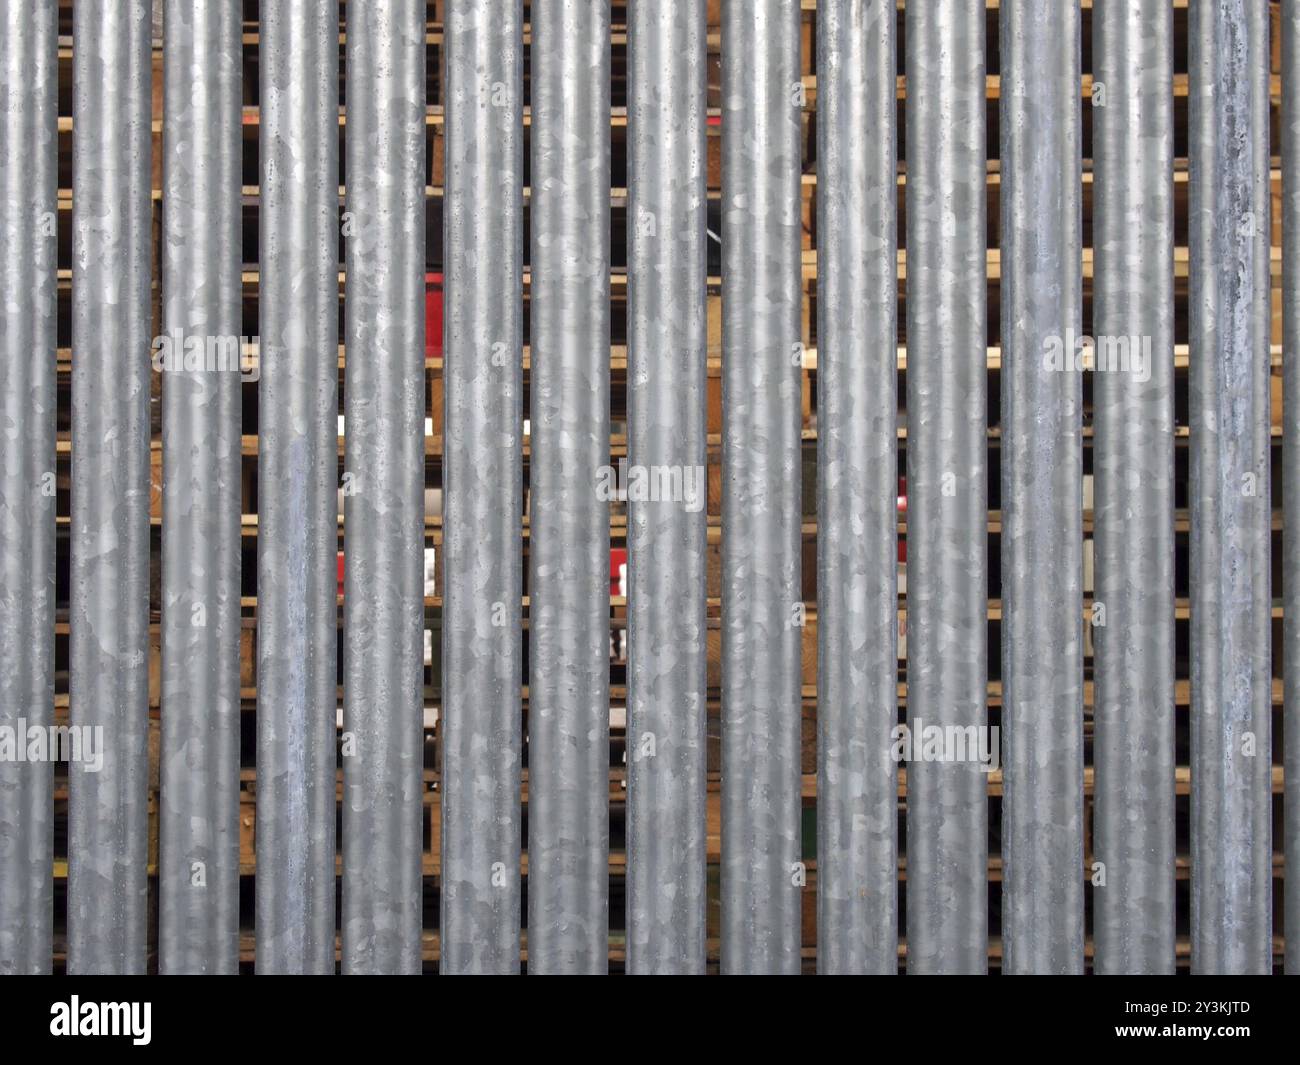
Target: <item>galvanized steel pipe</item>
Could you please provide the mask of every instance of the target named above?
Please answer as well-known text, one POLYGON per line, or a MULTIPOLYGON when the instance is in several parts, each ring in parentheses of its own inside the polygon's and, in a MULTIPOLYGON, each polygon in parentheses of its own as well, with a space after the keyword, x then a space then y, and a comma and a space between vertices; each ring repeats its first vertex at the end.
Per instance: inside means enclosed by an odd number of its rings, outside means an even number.
POLYGON ((151 118, 151 14, 148 0, 106 0, 74 7, 73 348, 70 724, 102 753, 102 766, 84 759, 69 766, 68 971, 73 974, 137 974, 146 968, 146 903, 150 448, 151 118))
POLYGON ((424 516, 425 306, 425 3, 420 0, 379 0, 352 6, 347 27, 346 412, 344 651, 342 966, 344 973, 419 974, 422 965, 424 516))
POLYGON ((87 740, 101 746, 102 766, 84 760, 69 766, 68 888, 68 972, 75 974, 144 972, 148 775, 149 439, 149 220, 149 116, 152 107, 149 3, 145 0, 106 0, 99 4, 77 4, 73 25, 73 474, 70 723, 87 740))
POLYGON ((444 476, 443 782, 441 880, 441 971, 445 973, 517 973, 520 960, 520 786, 522 650, 522 235, 523 231, 522 4, 519 0, 448 0, 446 34, 445 365, 444 476))
POLYGON ((154 363, 163 374, 163 581, 160 893, 159 963, 162 973, 236 973, 239 953, 240 583, 241 520, 242 244, 242 25, 237 7, 214 0, 169 0, 164 21, 163 239, 162 243, 164 343, 156 348, 154 363))
POLYGON ((258 661, 256 963, 260 973, 332 973, 335 965, 335 843, 337 742, 337 592, 338 110, 338 13, 335 5, 288 0, 262 6, 260 68, 261 125, 260 344, 258 603, 258 661))
POLYGON ((898 969, 898 869, 897 764, 890 752, 897 719, 897 346, 896 15, 894 0, 824 0, 818 11, 817 231, 818 243, 818 770, 817 803, 818 973, 896 973, 898 969))
MULTIPOLYGON (((56 330, 57 164, 57 0, 3 0, 0 4, 0 287, 0 439, 5 458, 0 463, 0 724, 25 746, 30 729, 46 730, 54 722, 56 330)), ((53 956, 53 767, 51 761, 0 761, 0 974, 49 974, 53 956)))
MULTIPOLYGON (((1284 806, 1285 887, 1284 928, 1300 929, 1300 0, 1283 0, 1281 10, 1282 88, 1282 129, 1283 379, 1283 499, 1284 691, 1285 789, 1284 806)), ((1286 936, 1285 967, 1287 974, 1300 973, 1300 932, 1286 936)))
POLYGON ((704 0, 629 0, 628 217, 628 468, 644 476, 655 467, 691 479, 697 488, 694 503, 628 498, 628 640, 627 972, 631 973, 703 973, 706 961, 706 562, 707 508, 700 497, 706 468, 707 276, 706 241, 706 6, 704 0))
POLYGON ((987 767, 971 751, 986 727, 987 642, 986 197, 985 0, 935 0, 906 8, 907 293, 908 683, 908 737, 914 753, 923 751, 926 728, 939 727, 944 737, 965 737, 961 760, 912 760, 907 766, 907 927, 909 973, 985 973, 987 966, 987 767))
POLYGON ((1130 370, 1109 369, 1093 373, 1095 576, 1093 603, 1088 618, 1094 644, 1094 845, 1088 874, 1092 887, 1096 973, 1173 973, 1175 957, 1174 449, 1173 15, 1165 0, 1098 0, 1093 13, 1094 258, 1093 334, 1116 352, 1121 341, 1130 350, 1130 370), (1143 365, 1133 365, 1132 352, 1145 352, 1143 365))
POLYGON ((1196 973, 1268 973, 1272 962, 1271 688, 1270 299, 1269 8, 1251 0, 1193 0, 1189 15, 1191 43, 1190 118, 1190 318, 1192 718, 1192 965, 1196 973))
POLYGON ((532 8, 531 409, 531 466, 529 778, 530 782, 528 960, 530 974, 605 973, 608 967, 609 729, 609 498, 597 489, 609 464, 610 228, 610 0, 535 0, 532 8))
POLYGON ((1004 972, 1015 974, 1082 974, 1084 961, 1083 849, 1082 376, 1074 361, 1082 316, 1080 76, 1079 5, 1073 0, 1030 0, 1000 7, 1001 133, 1002 538, 1002 722, 1005 756, 1002 816, 1004 972))
POLYGON ((749 5, 727 4, 723 11, 723 342, 722 967, 728 973, 798 973, 800 968, 801 828, 801 648, 805 616, 801 580, 801 387, 803 346, 801 328, 801 127, 804 92, 800 76, 799 0, 757 0, 749 5))

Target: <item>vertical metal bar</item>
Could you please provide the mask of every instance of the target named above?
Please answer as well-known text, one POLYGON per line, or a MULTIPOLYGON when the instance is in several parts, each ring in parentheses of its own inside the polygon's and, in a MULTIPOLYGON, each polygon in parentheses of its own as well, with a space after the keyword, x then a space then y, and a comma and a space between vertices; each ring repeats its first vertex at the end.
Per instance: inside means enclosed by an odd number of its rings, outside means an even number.
MULTIPOLYGON (((0 465, 0 723, 26 745, 27 729, 45 730, 53 724, 55 567, 55 426, 57 111, 57 3, 53 0, 0 2, 0 250, 0 432, 5 456, 0 465)), ((0 974, 44 974, 52 968, 53 763, 8 759, 0 763, 0 974)))
POLYGON ((1267 973, 1271 968, 1271 812, 1270 367, 1269 8, 1252 0, 1194 0, 1190 13, 1191 487, 1192 741, 1192 966, 1197 973, 1267 973))
POLYGON ((532 390, 531 395, 532 487, 530 567, 531 667, 529 737, 530 770, 528 963, 529 973, 605 973, 608 966, 609 615, 609 505, 596 488, 609 461, 610 85, 610 0, 535 0, 532 10, 532 390))
POLYGON ((258 669, 256 955, 259 973, 329 973, 334 972, 337 664, 338 100, 338 8, 306 0, 284 0, 262 7, 260 68, 261 130, 260 336, 261 340, 258 580, 258 669))
POLYGON ((1172 13, 1166 0, 1097 0, 1093 13, 1094 245, 1094 335, 1147 351, 1145 373, 1100 371, 1093 376, 1095 564, 1094 600, 1089 619, 1094 642, 1094 849, 1092 869, 1096 973, 1173 973, 1175 940, 1174 707, 1173 351, 1174 347, 1172 13))
POLYGON ((421 0, 380 0, 351 7, 347 37, 346 179, 348 212, 346 330, 345 631, 342 968, 345 973, 418 974, 422 966, 424 406, 425 298, 425 3, 421 0))
POLYGON ((629 258, 628 359, 629 464, 641 477, 657 466, 692 477, 697 498, 677 503, 649 500, 629 492, 627 918, 629 973, 703 973, 706 959, 706 511, 703 482, 706 465, 707 278, 706 237, 706 9, 704 0, 629 0, 628 254, 629 258))
MULTIPOLYGON (((908 721, 912 743, 920 747, 926 728, 957 729, 973 740, 987 725, 986 240, 985 0, 935 0, 906 8, 907 293, 908 537, 908 721)), ((983 973, 987 967, 987 767, 976 760, 930 761, 918 758, 908 765, 907 880, 908 971, 914 973, 983 973)))
POLYGON ((723 8, 723 480, 722 969, 731 973, 798 973, 800 969, 801 802, 800 795, 801 642, 804 614, 801 580, 801 146, 800 13, 798 0, 757 0, 723 8))
POLYGON ((1081 428, 1082 376, 1073 359, 1082 316, 1081 225, 1080 10, 1075 0, 1034 0, 1000 7, 1001 103, 1001 204, 1002 470, 1003 726, 1005 737, 1003 820, 1003 969, 1008 973, 1082 973, 1084 964, 1083 829, 1082 439, 1081 428))
POLYGON ((1283 482, 1284 687, 1285 789, 1283 821, 1285 834, 1284 926, 1287 930, 1285 968, 1288 974, 1300 973, 1300 0, 1283 0, 1281 14, 1282 74, 1282 205, 1284 398, 1283 482))
POLYGON ((151 12, 148 0, 106 0, 74 8, 73 420, 70 723, 102 754, 102 766, 86 759, 69 766, 68 970, 73 974, 143 973, 146 961, 146 897, 149 562, 150 226, 151 12))
POLYGON ((447 15, 446 194, 444 244, 446 290, 444 464, 444 638, 441 970, 445 973, 517 973, 519 968, 522 534, 522 3, 518 0, 448 0, 447 15))
POLYGON ((825 974, 898 972, 897 858, 898 854, 897 765, 890 751, 897 718, 897 355, 896 10, 893 0, 823 0, 817 14, 818 100, 818 552, 818 972, 825 974))
POLYGON ((162 256, 165 336, 153 359, 162 372, 164 480, 160 892, 160 970, 165 973, 236 973, 239 965, 239 852, 241 412, 242 292, 241 284, 242 28, 238 8, 218 0, 168 0, 164 25, 165 112, 163 138, 164 194, 162 256))

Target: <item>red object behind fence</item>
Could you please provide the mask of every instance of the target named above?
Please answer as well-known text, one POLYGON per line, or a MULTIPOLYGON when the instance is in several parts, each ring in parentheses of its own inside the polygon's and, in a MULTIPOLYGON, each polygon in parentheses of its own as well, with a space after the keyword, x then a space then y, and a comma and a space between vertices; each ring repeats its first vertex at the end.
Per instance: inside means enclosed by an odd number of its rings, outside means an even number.
POLYGON ((426 273, 426 357, 441 357, 443 350, 443 275, 439 273, 426 273))

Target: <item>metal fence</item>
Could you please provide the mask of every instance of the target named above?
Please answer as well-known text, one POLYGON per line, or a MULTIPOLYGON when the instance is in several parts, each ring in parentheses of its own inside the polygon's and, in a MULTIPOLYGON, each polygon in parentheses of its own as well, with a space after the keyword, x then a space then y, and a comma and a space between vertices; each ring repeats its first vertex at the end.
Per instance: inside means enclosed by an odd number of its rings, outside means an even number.
POLYGON ((1300 490, 1300 284, 1300 0, 745 0, 350 0, 260 0, 0 0, 0 972, 418 973, 729 972, 1097 973, 1300 970, 1300 841, 1300 490), (429 340, 429 270, 442 270, 442 336, 429 340), (611 588, 611 545, 626 547, 626 596, 611 588), (440 576, 425 588, 425 550, 435 545, 440 576))

